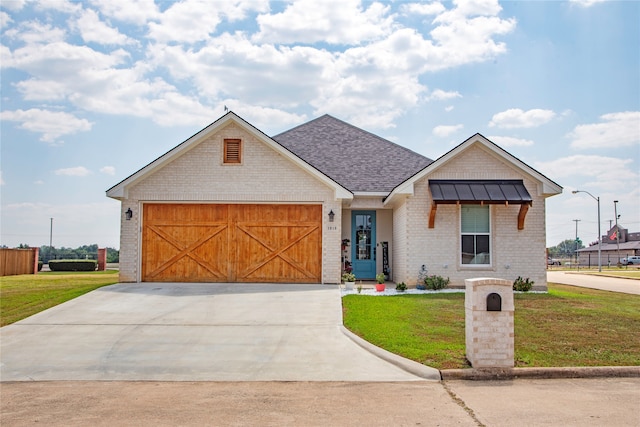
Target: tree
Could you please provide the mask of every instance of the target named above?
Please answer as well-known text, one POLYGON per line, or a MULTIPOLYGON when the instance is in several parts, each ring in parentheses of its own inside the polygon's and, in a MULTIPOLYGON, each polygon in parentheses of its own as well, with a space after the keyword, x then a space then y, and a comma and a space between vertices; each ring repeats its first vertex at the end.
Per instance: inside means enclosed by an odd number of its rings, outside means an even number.
POLYGON ((576 249, 580 249, 584 248, 583 242, 578 238, 577 242, 573 239, 567 239, 561 242, 557 245, 553 247, 548 248, 549 256, 557 258, 570 258, 575 256, 576 249))

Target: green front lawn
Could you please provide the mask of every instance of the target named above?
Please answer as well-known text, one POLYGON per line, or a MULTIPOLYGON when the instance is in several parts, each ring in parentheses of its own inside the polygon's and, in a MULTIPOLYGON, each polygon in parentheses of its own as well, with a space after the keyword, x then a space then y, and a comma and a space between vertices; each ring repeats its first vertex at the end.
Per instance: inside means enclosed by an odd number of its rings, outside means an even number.
POLYGON ((10 324, 103 286, 118 283, 118 271, 108 270, 103 272, 41 272, 35 275, 4 276, 0 278, 0 327, 10 324))
MULTIPOLYGON (((549 284, 549 294, 515 294, 515 363, 517 367, 585 366, 621 366, 640 365, 640 296, 554 284, 549 284)), ((368 341, 389 351, 438 369, 469 368, 465 358, 464 293, 441 294, 403 295, 389 297, 353 295, 343 297, 344 324, 350 330, 368 341)))

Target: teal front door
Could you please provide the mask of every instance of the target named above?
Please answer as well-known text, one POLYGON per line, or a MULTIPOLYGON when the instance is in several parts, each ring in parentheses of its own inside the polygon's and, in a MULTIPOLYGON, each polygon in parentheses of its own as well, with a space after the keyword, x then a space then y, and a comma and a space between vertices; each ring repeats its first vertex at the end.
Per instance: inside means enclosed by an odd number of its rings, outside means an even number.
POLYGON ((375 233, 376 227, 376 220, 375 211, 352 211, 352 262, 353 272, 358 280, 363 279, 374 279, 376 274, 376 237, 375 233))

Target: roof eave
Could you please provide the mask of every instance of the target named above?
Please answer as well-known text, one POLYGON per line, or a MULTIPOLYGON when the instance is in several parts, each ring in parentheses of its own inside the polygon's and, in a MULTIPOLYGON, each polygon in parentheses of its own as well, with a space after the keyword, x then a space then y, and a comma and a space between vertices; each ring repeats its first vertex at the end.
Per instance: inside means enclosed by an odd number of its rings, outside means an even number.
POLYGON ((563 188, 561 186, 495 144, 479 133, 477 133, 472 136, 440 157, 420 171, 394 188, 385 201, 385 204, 391 203, 398 197, 413 195, 414 189, 414 183, 438 169, 447 163, 453 158, 472 145, 478 142, 497 155, 503 158, 516 167, 529 175, 540 183, 539 192, 545 198, 562 193, 563 188))
POLYGON ((197 145, 200 141, 232 121, 236 123, 257 138, 267 144, 284 157, 288 159, 318 179, 326 185, 334 189, 336 199, 353 199, 353 193, 320 171, 309 164, 277 142, 231 111, 189 138, 106 191, 106 196, 119 200, 127 199, 128 188, 176 158, 184 154, 197 145))

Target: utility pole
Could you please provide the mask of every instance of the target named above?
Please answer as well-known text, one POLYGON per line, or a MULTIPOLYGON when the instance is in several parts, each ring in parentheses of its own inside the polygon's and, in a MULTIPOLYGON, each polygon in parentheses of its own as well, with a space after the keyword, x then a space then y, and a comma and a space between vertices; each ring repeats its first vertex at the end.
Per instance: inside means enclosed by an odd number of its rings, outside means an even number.
POLYGON ((576 263, 578 267, 578 271, 579 270, 579 266, 578 249, 578 222, 582 221, 578 219, 576 219, 572 220, 576 223, 576 236, 575 240, 576 252, 575 250, 576 258, 576 263))
POLYGON ((50 220, 50 243, 49 247, 50 247, 49 255, 49 259, 51 259, 52 255, 53 248, 52 245, 52 237, 53 219, 55 219, 51 217, 50 220))

